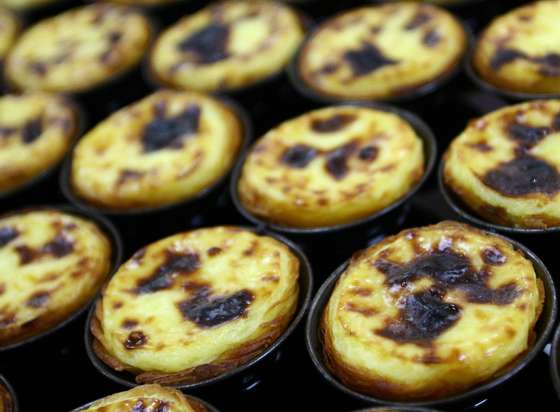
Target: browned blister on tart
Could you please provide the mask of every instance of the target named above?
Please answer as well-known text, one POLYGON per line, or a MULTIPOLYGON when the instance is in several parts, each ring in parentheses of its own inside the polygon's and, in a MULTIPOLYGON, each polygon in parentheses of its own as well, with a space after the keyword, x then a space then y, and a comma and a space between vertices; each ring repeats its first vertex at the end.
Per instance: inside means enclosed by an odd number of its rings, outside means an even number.
POLYGON ((94 4, 87 6, 73 9, 53 17, 45 19, 34 25, 23 33, 7 56, 5 64, 5 77, 10 85, 19 90, 38 90, 54 92, 77 93, 89 91, 121 76, 139 63, 149 44, 152 30, 148 19, 134 9, 123 6, 104 4, 94 4))
POLYGON ((293 317, 298 301, 299 261, 286 245, 272 238, 234 227, 216 227, 177 234, 154 243, 139 251, 121 267, 109 283, 97 305, 91 328, 94 338, 94 350, 98 357, 114 369, 132 372, 139 383, 181 384, 199 382, 224 373, 244 364, 270 346, 284 331, 293 317))
POLYGON ((80 141, 73 152, 71 174, 71 186, 78 196, 89 203, 109 209, 126 210, 163 206, 192 198, 211 187, 226 175, 234 163, 242 142, 244 132, 242 122, 231 107, 212 97, 194 93, 166 90, 155 93, 115 113, 88 132, 80 141))
POLYGON ((68 318, 90 301, 109 274, 111 263, 111 242, 96 224, 83 218, 49 209, 33 211, 25 211, 8 215, 0 219, 0 311, 0 347, 15 343, 37 335, 52 328, 68 318))
POLYGON ((497 87, 508 91, 517 92, 549 94, 560 94, 560 46, 556 40, 560 34, 560 27, 558 23, 560 16, 560 0, 551 1, 537 1, 511 11, 493 20, 480 36, 475 47, 473 58, 473 64, 476 71, 484 80, 497 87))
POLYGON ((255 1, 224 1, 209 6, 194 14, 185 17, 162 33, 158 39, 150 55, 149 65, 151 74, 158 82, 170 87, 188 90, 204 91, 231 90, 246 87, 268 78, 282 71, 291 59, 304 37, 304 31, 298 14, 287 6, 277 2, 255 1))
POLYGON ((12 191, 27 183, 53 167, 61 161, 79 132, 78 114, 75 108, 67 99, 42 93, 36 92, 19 95, 5 95, 0 98, 0 193, 12 191))
POLYGON ((547 100, 520 104, 501 109, 471 122, 468 126, 451 144, 444 157, 444 183, 473 210, 484 218, 492 222, 508 226, 526 228, 544 228, 560 226, 560 100, 547 100))
POLYGON ((208 412, 208 409, 199 401, 186 396, 176 389, 165 387, 155 384, 143 385, 127 391, 114 394, 110 396, 100 399, 85 407, 78 410, 81 412, 208 412))
POLYGON ((389 206, 408 193, 422 177, 424 169, 423 143, 409 123, 398 115, 375 109, 349 105, 330 107, 310 112, 285 122, 268 132, 253 146, 244 163, 237 188, 241 203, 249 212, 265 220, 285 226, 298 227, 326 227, 353 222, 371 215, 389 206))
POLYGON ((529 349, 534 339, 534 327, 543 305, 544 291, 531 262, 504 239, 455 222, 444 222, 437 225, 407 230, 357 254, 340 277, 325 309, 322 320, 322 330, 324 338, 324 357, 329 368, 345 385, 359 392, 389 400, 409 401, 438 399, 465 391, 503 373, 529 349))
POLYGON ((456 69, 466 49, 467 44, 465 32, 460 23, 445 10, 426 4, 399 3, 365 7, 351 10, 325 21, 302 47, 297 63, 297 72, 304 86, 316 95, 329 98, 344 99, 388 99, 411 94, 425 86, 444 78, 456 69))

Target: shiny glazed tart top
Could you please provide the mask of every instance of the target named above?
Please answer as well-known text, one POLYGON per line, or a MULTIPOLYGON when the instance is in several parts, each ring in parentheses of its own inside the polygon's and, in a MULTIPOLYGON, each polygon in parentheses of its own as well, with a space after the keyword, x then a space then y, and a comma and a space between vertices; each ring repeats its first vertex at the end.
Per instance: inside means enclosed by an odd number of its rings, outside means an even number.
POLYGON ((207 408, 197 402, 191 401, 178 390, 157 385, 143 385, 127 391, 118 393, 101 399, 95 402, 85 409, 80 409, 80 412, 207 412, 207 408))
POLYGON ((285 5, 273 2, 243 1, 229 1, 213 5, 181 20, 160 36, 150 57, 150 66, 153 74, 157 80, 167 85, 188 90, 208 91, 236 89, 253 84, 282 70, 292 57, 303 38, 304 33, 298 15, 285 5))
POLYGON ((531 262, 504 240, 458 223, 444 222, 437 225, 404 231, 356 255, 337 283, 324 313, 325 356, 332 371, 347 385, 359 391, 388 399, 408 400, 440 398, 463 391, 498 374, 528 349, 544 297, 531 262))
POLYGON ((137 376, 138 382, 153 381, 163 373, 182 372, 184 379, 192 381, 208 374, 222 373, 248 354, 255 354, 273 342, 268 338, 279 336, 288 324, 296 308, 298 296, 299 261, 286 246, 275 239, 232 227, 217 227, 178 234, 152 244, 138 252, 122 266, 110 282, 97 309, 100 331, 93 331, 108 353, 127 368, 137 371, 161 373, 137 376))
POLYGON ((0 219, 0 311, 0 345, 10 344, 39 333, 50 328, 68 317, 94 296, 98 288, 108 275, 111 262, 111 245, 104 233, 93 223, 78 217, 53 210, 42 210, 17 213, 0 219))
POLYGON ((538 1, 519 8, 495 19, 482 34, 477 43, 475 50, 473 63, 480 76, 490 83, 500 88, 512 91, 534 93, 560 93, 560 45, 556 40, 560 34, 560 0, 538 1))
POLYGON ((560 100, 549 100, 521 104, 498 110, 470 123, 464 132, 453 141, 445 156, 444 178, 448 186, 452 189, 473 209, 487 219, 500 224, 531 228, 544 228, 560 225, 560 100))
POLYGON ((0 98, 0 193, 9 191, 18 187, 51 168, 62 159, 78 132, 78 123, 77 114, 72 105, 63 98, 41 93, 31 93, 20 95, 5 95, 0 98))
POLYGON ((19 23, 15 15, 14 15, 8 10, 0 6, 0 62, 3 61, 9 49, 13 44, 16 38, 19 27, 19 23))
POLYGON ((287 226, 304 227, 328 226, 346 223, 368 216, 390 205, 407 193, 420 179, 424 170, 424 159, 422 142, 408 123, 394 114, 359 106, 335 106, 307 113, 284 123, 270 131, 255 144, 245 161, 238 187, 241 203, 249 212, 266 220, 287 226))
POLYGON ((123 73, 137 64, 147 48, 151 33, 151 29, 148 20, 142 15, 130 8, 106 4, 96 4, 74 9, 40 22, 28 29, 16 43, 6 60, 6 76, 9 83, 18 89, 51 91, 56 92, 81 92, 89 90, 106 82, 123 73))
POLYGON ((298 60, 298 72, 305 86, 317 94, 340 99, 384 99, 408 94, 450 73, 458 64, 466 48, 466 36, 460 23, 449 13, 432 5, 407 3, 400 3, 354 9, 328 20, 320 26, 303 47, 298 60))
POLYGON ((214 98, 187 92, 159 91, 115 113, 86 134, 76 147, 73 155, 71 181, 74 190, 80 197, 93 204, 115 209, 152 207, 168 204, 195 196, 212 185, 227 173, 235 159, 242 141, 242 124, 230 108, 214 98))

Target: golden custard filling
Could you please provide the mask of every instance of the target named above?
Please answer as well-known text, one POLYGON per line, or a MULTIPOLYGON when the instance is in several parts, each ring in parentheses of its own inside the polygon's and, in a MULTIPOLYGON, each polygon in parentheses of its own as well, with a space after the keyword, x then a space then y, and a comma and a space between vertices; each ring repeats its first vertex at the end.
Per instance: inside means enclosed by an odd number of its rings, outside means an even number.
POLYGON ((208 410, 204 405, 199 402, 185 396, 179 391, 175 389, 153 384, 139 386, 127 391, 114 394, 94 402, 86 408, 80 410, 80 412, 207 412, 208 410))
POLYGON ((64 98, 41 93, 30 93, 19 95, 5 95, 0 97, 0 193, 14 190, 55 166, 63 158, 79 131, 77 114, 72 104, 64 98))
POLYGON ((15 41, 19 30, 20 24, 17 18, 14 14, 8 10, 2 7, 0 2, 0 62, 2 62, 10 48, 15 41))
POLYGON ((214 98, 194 93, 165 90, 157 92, 115 113, 99 124, 82 138, 74 150, 72 159, 71 184, 77 195, 92 204, 113 209, 145 208, 165 205, 191 198, 210 187, 226 175, 234 163, 243 139, 243 127, 237 115, 225 104, 214 98))
POLYGON ((150 66, 153 76, 160 82, 168 86, 181 89, 201 91, 232 90, 253 84, 283 70, 293 56, 304 36, 304 31, 298 15, 285 5, 274 2, 244 1, 229 1, 212 5, 194 14, 184 18, 164 32, 158 39, 150 56, 150 66))
POLYGON ((7 57, 5 65, 5 74, 8 82, 17 89, 75 93, 86 91, 101 85, 132 68, 138 64, 148 46, 151 34, 150 24, 146 17, 131 8, 106 4, 95 4, 74 9, 41 21, 22 34, 7 57))
POLYGON ((112 254, 110 241, 96 224, 80 217, 53 210, 37 210, 20 212, 0 218, 0 310, 0 346, 17 342, 45 331, 65 320, 89 301, 109 274, 112 254))
POLYGON ((399 3, 359 8, 348 11, 324 22, 303 46, 298 59, 298 73, 305 86, 316 94, 331 98, 346 99, 384 99, 409 94, 422 87, 451 73, 458 65, 466 49, 466 36, 460 23, 447 11, 428 4, 399 3))
POLYGON ((338 281, 325 309, 322 322, 325 359, 332 372, 347 386, 357 391, 390 400, 406 401, 436 399, 460 393, 497 376, 527 351, 534 337, 533 328, 540 314, 544 293, 531 262, 508 242, 498 237, 456 222, 444 222, 437 225, 406 230, 356 255, 338 281))
POLYGON ((538 93, 560 93, 560 46, 556 40, 560 34, 560 26, 558 22, 560 18, 560 0, 534 2, 511 11, 493 20, 480 36, 476 45, 473 58, 474 67, 480 76, 486 81, 499 88, 515 92, 538 93))
POLYGON ((313 111, 283 123, 266 134, 252 147, 243 165, 238 185, 238 192, 241 203, 249 212, 263 219, 280 225, 298 227, 321 227, 348 223, 366 217, 387 207, 408 193, 423 176, 425 163, 422 141, 408 122, 393 113, 351 105, 330 107, 313 111))
POLYGON ((528 228, 546 228, 560 225, 560 100, 546 100, 515 105, 493 112, 470 123, 466 129, 452 142, 444 157, 444 179, 447 186, 465 202, 467 206, 484 218, 492 222, 508 226, 528 228))
POLYGON ((135 374, 137 382, 166 384, 195 382, 219 375, 245 363, 271 345, 284 331, 294 315, 298 301, 299 260, 286 245, 272 238, 234 227, 215 227, 178 234, 156 242, 139 251, 119 269, 106 288, 98 305, 92 328, 95 337, 94 348, 100 358, 116 370, 127 370, 135 374))

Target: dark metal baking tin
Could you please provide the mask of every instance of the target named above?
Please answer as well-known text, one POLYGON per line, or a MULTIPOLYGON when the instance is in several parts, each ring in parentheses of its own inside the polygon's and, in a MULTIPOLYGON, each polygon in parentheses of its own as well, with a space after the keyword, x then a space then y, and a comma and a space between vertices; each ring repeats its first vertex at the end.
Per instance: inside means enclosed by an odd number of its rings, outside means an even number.
POLYGON ((550 361, 550 370, 553 384, 559 399, 560 399, 560 326, 558 326, 552 342, 551 348, 550 361))
MULTIPOLYGON (((184 395, 188 400, 204 407, 209 412, 219 412, 219 410, 205 401, 199 398, 189 395, 184 395)), ((94 405, 98 400, 97 400, 86 404, 82 406, 72 410, 69 412, 81 412, 86 410, 94 405)))
MULTIPOLYGON (((398 115, 411 125, 423 143, 425 167, 423 176, 409 192, 389 206, 365 218, 352 222, 338 225, 313 228, 302 228, 279 225, 267 221, 250 213, 241 203, 238 191, 238 182, 241 176, 242 169, 249 150, 240 158, 232 174, 230 185, 230 195, 237 210, 245 219, 256 225, 289 237, 296 241, 307 253, 313 250, 320 252, 321 259, 335 258, 337 264, 356 249, 362 247, 371 239, 378 238, 388 232, 393 231, 401 224, 408 211, 408 202, 424 184, 433 170, 437 154, 437 142, 430 128, 420 118, 408 111, 377 103, 349 102, 338 106, 346 106, 350 105, 375 109, 398 115), (325 249, 318 245, 331 243, 327 250, 332 249, 337 253, 324 254, 325 249)), ((314 261, 319 257, 312 256, 314 261)))
MULTIPOLYGON (((281 353, 281 347, 293 334, 304 317, 311 301, 313 288, 313 275, 311 265, 305 254, 293 243, 280 235, 259 228, 239 226, 240 228, 249 230, 259 235, 269 236, 285 244, 298 259, 300 263, 299 286, 299 295, 297 309, 292 320, 280 337, 260 354, 246 363, 221 375, 193 383, 168 385, 184 391, 202 393, 207 389, 209 397, 214 393, 229 391, 233 389, 238 391, 249 390, 257 384, 262 379, 266 379, 266 374, 274 372, 274 365, 278 360, 281 353)), ((84 335, 85 345, 88 357, 97 370, 108 379, 126 387, 140 386, 135 380, 135 376, 128 372, 119 372, 111 368, 98 358, 93 349, 92 343, 93 339, 90 328, 91 322, 95 312, 95 304, 89 311, 84 335)))
MULTIPOLYGON (((11 401, 12 411, 7 411, 10 412, 19 412, 19 406, 17 396, 13 388, 10 384, 5 377, 0 374, 0 385, 5 387, 7 391, 11 401)), ((0 401, 2 400, 0 397, 0 401)))
MULTIPOLYGON (((111 218, 125 235, 132 235, 133 239, 138 239, 139 243, 127 245, 127 251, 131 252, 139 248, 146 240, 154 241, 161 237, 177 232, 192 226, 197 226, 204 223, 204 215, 211 212, 215 212, 210 205, 215 208, 226 188, 230 173, 234 166, 217 181, 194 196, 177 202, 156 207, 135 208, 127 209, 112 209, 94 205, 79 197, 72 189, 70 179, 73 150, 65 160, 59 178, 60 189, 67 200, 78 208, 102 214, 111 218), (152 234, 149 238, 134 236, 139 231, 152 234), (138 218, 149 217, 140 222, 138 218)), ((252 136, 252 125, 249 117, 241 107, 232 101, 221 96, 218 100, 229 108, 240 121, 243 129, 243 134, 238 156, 242 156, 252 136)))
POLYGON ((71 142, 64 156, 57 162, 49 168, 35 176, 28 181, 19 186, 8 191, 0 192, 0 212, 6 212, 17 207, 28 206, 41 201, 49 192, 57 188, 57 176, 63 163, 75 144, 86 129, 87 119, 86 114, 82 107, 72 99, 63 95, 62 97, 68 104, 74 113, 76 120, 76 129, 74 134, 71 139, 71 142))
MULTIPOLYGON (((0 215, 0 219, 24 212, 48 210, 53 210, 83 218, 96 224, 103 232, 107 237, 111 243, 111 264, 110 269, 106 277, 107 280, 111 278, 122 262, 123 250, 123 243, 120 235, 116 228, 109 220, 98 214, 92 212, 79 209, 69 205, 55 205, 51 206, 42 206, 27 208, 0 215)), ((10 361, 13 353, 17 351, 34 350, 36 341, 40 340, 42 345, 45 346, 47 340, 51 342, 63 337, 64 329, 68 326, 77 322, 86 312, 92 303, 96 300, 98 293, 64 320, 49 329, 38 334, 4 346, 0 346, 0 357, 2 363, 10 361)))
POLYGON ((396 408, 388 407, 390 408, 384 407, 381 407, 377 408, 371 408, 363 409, 353 412, 440 412, 438 410, 416 407, 402 407, 396 408))
MULTIPOLYGON (((299 65, 301 56, 307 44, 311 41, 318 31, 322 28, 321 24, 309 31, 287 69, 289 79, 294 88, 304 97, 315 104, 338 104, 350 101, 379 102, 390 104, 406 104, 406 108, 412 110, 417 109, 421 110, 424 106, 436 92, 444 90, 446 86, 456 79, 461 72, 474 41, 474 35, 467 25, 456 16, 454 16, 464 31, 466 44, 463 54, 458 60, 453 67, 428 83, 412 88, 408 91, 399 95, 382 98, 367 98, 359 99, 348 97, 331 95, 323 93, 314 89, 306 83, 299 73, 299 65)), ((346 10, 329 17, 329 19, 338 17, 350 11, 346 10)))
POLYGON ((553 330, 558 308, 557 298, 553 279, 543 262, 530 250, 518 242, 498 234, 493 234, 512 244, 514 248, 524 254, 531 262, 538 278, 542 280, 545 294, 545 299, 543 310, 535 327, 537 337, 535 343, 523 357, 516 361, 515 365, 499 376, 462 393, 441 399, 423 401, 405 402, 391 401, 360 393, 347 387, 337 379, 324 363, 323 358, 323 346, 320 332, 322 315, 339 278, 344 272, 350 263, 350 259, 342 265, 323 283, 312 302, 306 324, 306 347, 315 367, 323 378, 334 387, 357 400, 370 404, 392 406, 400 409, 412 406, 429 407, 452 406, 460 410, 474 406, 486 397, 490 396, 490 392, 507 387, 506 383, 522 372, 543 350, 553 330))

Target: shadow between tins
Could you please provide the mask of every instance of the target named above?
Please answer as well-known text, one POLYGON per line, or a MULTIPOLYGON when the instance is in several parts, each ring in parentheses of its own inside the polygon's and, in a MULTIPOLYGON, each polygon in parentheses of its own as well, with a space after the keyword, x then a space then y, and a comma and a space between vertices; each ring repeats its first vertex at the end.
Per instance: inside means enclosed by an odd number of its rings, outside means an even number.
POLYGON ((376 223, 381 223, 382 218, 404 205, 412 198, 428 179, 434 167, 437 155, 437 143, 434 134, 425 122, 411 112, 380 103, 366 102, 349 102, 333 105, 336 106, 354 106, 370 108, 394 114, 406 120, 413 128, 423 143, 423 149, 425 162, 424 175, 409 192, 389 206, 374 214, 353 222, 338 225, 313 228, 302 228, 278 225, 257 217, 249 212, 241 203, 237 189, 243 166, 251 148, 241 156, 233 171, 230 183, 230 195, 237 210, 247 220, 260 227, 265 227, 273 231, 288 235, 312 236, 322 234, 332 233, 376 223))
MULTIPOLYGON (((233 378, 266 360, 273 354, 296 329, 304 317, 311 302, 313 286, 313 274, 309 260, 297 245, 284 237, 261 228, 239 226, 237 227, 251 231, 258 235, 271 237, 288 246, 291 252, 295 254, 300 263, 298 307, 294 316, 287 328, 277 340, 254 358, 240 366, 215 377, 188 384, 177 384, 167 385, 184 391, 189 390, 201 389, 233 378)), ((95 304, 90 307, 87 319, 84 334, 85 346, 88 357, 96 369, 107 378, 119 384, 129 388, 141 385, 136 382, 133 373, 116 371, 104 363, 94 352, 92 343, 93 339, 90 329, 91 322, 95 312, 95 304)))
MULTIPOLYGON (((206 411, 211 412, 220 412, 216 408, 200 398, 189 395, 184 395, 190 403, 194 403, 198 406, 204 407, 206 411)), ((79 412, 84 411, 89 408, 93 406, 98 400, 87 403, 84 405, 70 411, 71 412, 79 412)), ((149 411, 146 409, 142 409, 143 410, 149 411)))
POLYGON ((467 76, 472 83, 481 89, 485 91, 502 97, 512 103, 519 103, 524 101, 537 100, 560 99, 560 93, 538 93, 518 92, 500 88, 491 84, 479 76, 473 64, 473 60, 476 49, 476 40, 464 62, 464 70, 467 76))
POLYGON ((520 373, 538 354, 542 352, 554 327, 558 303, 553 279, 543 262, 530 250, 518 242, 499 234, 490 233, 512 244, 515 250, 520 251, 531 261, 537 276, 543 283, 545 294, 545 300, 543 310, 535 326, 537 338, 532 348, 516 361, 514 365, 501 375, 462 393, 441 399, 405 402, 392 401, 360 393, 346 386, 333 375, 323 362, 323 348, 320 327, 322 315, 339 278, 349 265, 350 259, 339 267, 321 286, 312 303, 306 323, 306 347, 314 365, 324 379, 335 388, 356 399, 371 404, 384 405, 406 410, 409 406, 428 407, 451 406, 468 407, 477 403, 487 396, 487 393, 506 383, 520 373))
MULTIPOLYGON (((323 24, 318 25, 308 32, 294 56, 287 67, 288 78, 295 89, 304 97, 318 104, 339 104, 349 102, 378 102, 388 104, 413 103, 414 101, 427 96, 435 92, 459 76, 472 52, 475 37, 471 29, 458 16, 453 16, 457 22, 462 27, 465 37, 465 50, 452 67, 433 80, 396 96, 381 98, 372 98, 356 99, 341 97, 330 95, 316 91, 306 85, 298 70, 301 55, 309 42, 322 28, 323 24)), ((334 19, 349 11, 345 10, 328 17, 328 20, 334 19)), ((373 6, 380 5, 374 3, 369 6, 373 6)))
POLYGON ((551 348, 550 367, 552 381, 558 397, 560 400, 560 324, 557 329, 553 339, 551 348))
MULTIPOLYGON (((13 411, 8 411, 11 412, 19 412, 19 404, 18 399, 16 393, 11 385, 3 375, 0 375, 0 385, 4 386, 6 389, 10 398, 12 406, 13 411)), ((0 403, 0 407, 4 406, 0 403)), ((1 396, 0 398, 0 402, 2 401, 1 396)))
POLYGON ((475 216, 466 204, 445 185, 443 173, 445 162, 442 158, 438 168, 438 184, 440 192, 447 203, 458 216, 469 223, 485 229, 492 232, 496 232, 513 236, 547 235, 554 234, 560 235, 560 226, 540 229, 536 228, 522 228, 510 227, 491 223, 475 216))
MULTIPOLYGON (((214 183, 201 191, 194 196, 184 200, 180 200, 173 203, 154 207, 149 207, 133 208, 126 210, 108 208, 92 204, 78 196, 71 187, 70 178, 74 150, 73 148, 64 161, 61 172, 59 176, 59 184, 64 197, 71 203, 77 207, 84 210, 88 210, 112 217, 134 217, 149 214, 154 214, 178 209, 182 207, 194 207, 203 204, 201 203, 221 187, 227 183, 230 174, 233 167, 214 183)), ((221 96, 214 98, 229 108, 240 121, 243 129, 241 145, 238 150, 238 157, 243 156, 251 140, 253 133, 251 121, 248 115, 242 107, 230 99, 221 96)))
MULTIPOLYGON (((116 228, 109 220, 102 216, 93 212, 79 209, 69 205, 55 205, 51 206, 41 206, 22 209, 6 213, 0 216, 0 219, 6 218, 24 212, 53 210, 83 218, 94 223, 101 229, 111 242, 111 264, 110 269, 106 277, 106 281, 112 277, 122 262, 123 250, 123 243, 120 235, 116 228)), ((5 352, 27 345, 56 333, 79 318, 83 314, 87 311, 90 306, 96 299, 101 289, 101 286, 97 293, 81 307, 64 320, 43 332, 8 345, 4 346, 0 346, 0 356, 5 352)))

